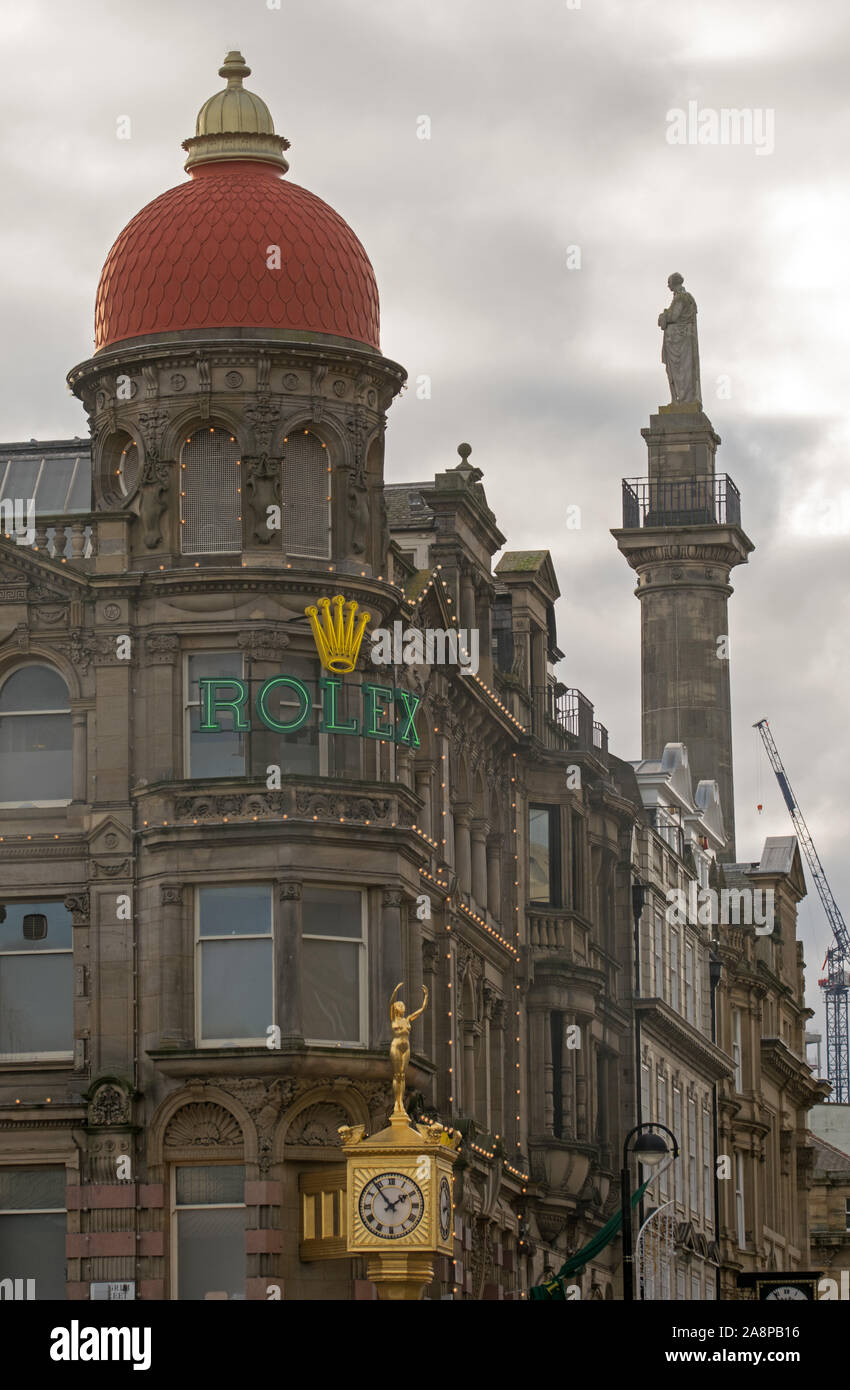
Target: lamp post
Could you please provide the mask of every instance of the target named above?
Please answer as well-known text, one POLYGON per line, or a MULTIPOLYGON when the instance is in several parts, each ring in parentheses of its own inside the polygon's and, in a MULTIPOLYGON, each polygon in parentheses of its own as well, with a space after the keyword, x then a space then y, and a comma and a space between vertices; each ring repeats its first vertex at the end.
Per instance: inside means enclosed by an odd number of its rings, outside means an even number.
POLYGON ((623 1301, 634 1301, 634 1263, 631 1212, 631 1184, 629 1166, 629 1143, 637 1135, 632 1151, 638 1161, 654 1167, 669 1155, 674 1161, 680 1153, 675 1134, 666 1126, 657 1122, 648 1122, 636 1126, 626 1135, 623 1147, 623 1164, 621 1172, 622 1245, 623 1255, 623 1301), (652 1131, 661 1130, 669 1137, 672 1144, 672 1154, 667 1142, 661 1135, 652 1131))

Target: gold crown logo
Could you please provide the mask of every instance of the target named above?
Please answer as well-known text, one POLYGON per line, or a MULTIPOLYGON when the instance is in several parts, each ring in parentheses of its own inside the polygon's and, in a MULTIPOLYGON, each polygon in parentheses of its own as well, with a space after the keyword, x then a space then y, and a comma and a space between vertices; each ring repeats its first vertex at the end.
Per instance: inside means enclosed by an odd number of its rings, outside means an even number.
POLYGON ((338 595, 332 600, 325 596, 319 598, 318 605, 309 605, 304 611, 309 618, 322 668, 338 674, 354 671, 366 626, 371 619, 370 613, 361 612, 355 621, 358 605, 356 601, 350 600, 346 603, 342 595, 338 595), (331 607, 335 610, 332 616, 331 607))

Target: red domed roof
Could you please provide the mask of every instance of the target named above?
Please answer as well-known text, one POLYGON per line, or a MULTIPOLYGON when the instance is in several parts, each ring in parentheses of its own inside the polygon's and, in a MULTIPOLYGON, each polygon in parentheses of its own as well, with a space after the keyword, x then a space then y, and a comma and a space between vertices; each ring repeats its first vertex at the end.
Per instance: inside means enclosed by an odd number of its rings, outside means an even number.
POLYGON ((270 163, 213 159, 194 168, 191 179, 150 202, 122 231, 107 257, 98 286, 95 315, 96 351, 133 338, 177 331, 232 328, 281 329, 296 333, 332 335, 379 349, 379 301, 374 273, 363 246, 345 221, 317 196, 283 179, 270 163), (268 268, 269 247, 280 247, 280 269, 268 268))

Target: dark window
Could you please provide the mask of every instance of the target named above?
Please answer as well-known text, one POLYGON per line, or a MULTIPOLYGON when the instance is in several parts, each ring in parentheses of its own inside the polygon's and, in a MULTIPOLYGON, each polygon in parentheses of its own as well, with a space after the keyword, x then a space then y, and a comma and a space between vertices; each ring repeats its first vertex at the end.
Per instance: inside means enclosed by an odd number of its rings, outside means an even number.
POLYGON ((178 1167, 175 1174, 176 1244, 176 1280, 179 1300, 190 1301, 224 1296, 229 1299, 244 1299, 246 1274, 246 1221, 244 1168, 240 1165, 178 1167))
POLYGON ((531 805, 529 809, 529 901, 556 906, 561 906, 560 885, 559 816, 557 807, 531 805))
POLYGON ((66 1296, 66 1217, 65 1168, 60 1165, 35 1165, 27 1167, 0 1166, 0 1280, 23 1281, 22 1298, 33 1296, 37 1300, 64 1300, 66 1296))
POLYGON ((21 806, 69 802, 72 795, 72 743, 70 701, 67 684, 55 669, 43 665, 29 665, 14 672, 5 680, 0 691, 0 804, 21 806))
POLYGON ((73 965, 71 916, 61 902, 11 902, 0 904, 0 1056, 20 1058, 69 1057, 73 1052, 73 965))
POLYGON ((284 549, 287 555, 321 558, 330 556, 330 512, 331 472, 330 455, 324 443, 313 433, 305 429, 294 433, 285 441, 283 472, 283 535, 284 549))

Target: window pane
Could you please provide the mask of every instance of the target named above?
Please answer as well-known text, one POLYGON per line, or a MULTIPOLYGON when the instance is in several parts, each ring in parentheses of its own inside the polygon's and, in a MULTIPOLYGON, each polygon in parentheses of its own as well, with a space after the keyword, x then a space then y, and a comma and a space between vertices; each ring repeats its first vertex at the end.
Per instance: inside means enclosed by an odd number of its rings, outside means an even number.
POLYGON ((302 895, 302 918, 304 935, 333 936, 360 939, 362 935, 362 894, 355 890, 342 890, 316 886, 303 888, 302 895))
POLYGON ((66 1175, 64 1166, 56 1165, 9 1166, 0 1165, 0 1211, 28 1210, 44 1208, 65 1209, 66 1193, 66 1175))
POLYGON ((69 694, 67 686, 59 673, 52 668, 41 665, 31 665, 14 672, 5 682, 0 693, 0 712, 12 711, 21 712, 45 710, 70 710, 69 694))
POLYGON ((0 953, 7 951, 54 951, 58 949, 70 949, 72 945, 72 917, 61 902, 0 902, 0 953), (39 940, 26 940, 23 934, 24 918, 33 914, 43 914, 47 919, 47 936, 39 940))
POLYGON ((12 460, 9 470, 4 490, 4 496, 11 498, 29 499, 34 496, 34 489, 42 460, 41 456, 34 458, 12 460))
POLYGON ((71 492, 67 506, 67 511, 91 511, 91 458, 81 456, 78 461, 77 470, 72 481, 71 492))
POLYGON ((46 460, 39 484, 36 500, 38 514, 46 512, 63 512, 75 462, 73 456, 46 460))
POLYGON ((530 807, 529 812, 529 889, 530 901, 550 903, 551 899, 550 851, 550 828, 551 820, 548 808, 530 807))
POLYGON ((189 702, 197 702, 199 698, 198 678, 202 676, 212 678, 242 677, 243 669, 241 652, 201 652, 190 654, 188 658, 189 702))
POLYGON ((10 1054, 73 1051, 73 955, 69 952, 60 955, 30 956, 0 956, 0 1054, 10 1054))
POLYGON ((285 450, 283 473, 283 514, 284 550, 290 555, 325 557, 329 555, 330 527, 330 515, 328 495, 331 491, 328 452, 316 436, 306 431, 299 431, 289 437, 285 450))
POLYGON ((306 1038, 317 1040, 348 1041, 356 1042, 360 1040, 359 976, 361 948, 355 945, 306 939, 303 944, 302 983, 303 1024, 306 1038))
POLYGON ((179 1167, 176 1173, 176 1205, 200 1205, 243 1204, 245 1196, 245 1174, 243 1165, 203 1166, 179 1167))
POLYGON ((268 885, 235 884, 218 887, 200 888, 199 895, 200 936, 225 936, 267 934, 271 932, 271 891, 268 885))
POLYGON ((229 1298, 244 1298, 246 1270, 245 1231, 246 1212, 244 1208, 225 1210, 180 1210, 177 1215, 178 1233, 178 1297, 182 1300, 203 1300, 208 1293, 227 1293, 229 1298))
MULTIPOLYGON (((245 736, 232 730, 232 713, 225 711, 219 715, 220 731, 204 733, 200 731, 200 709, 194 707, 190 713, 190 776, 195 777, 242 777, 245 772, 245 736)), ((200 697, 199 677, 217 678, 242 677, 243 660, 240 652, 201 652, 192 654, 188 657, 188 705, 198 705, 200 697)))
POLYGON ((0 1216, 0 1278, 35 1278, 35 1296, 37 1300, 62 1300, 66 1298, 65 1277, 66 1216, 64 1212, 49 1214, 0 1216))
POLYGON ((31 715, 0 717, 0 802, 18 802, 29 804, 39 801, 68 801, 72 795, 71 714, 31 715))
POLYGON ((202 946, 202 1039, 264 1039, 267 1027, 273 1023, 272 941, 204 942, 202 946))

